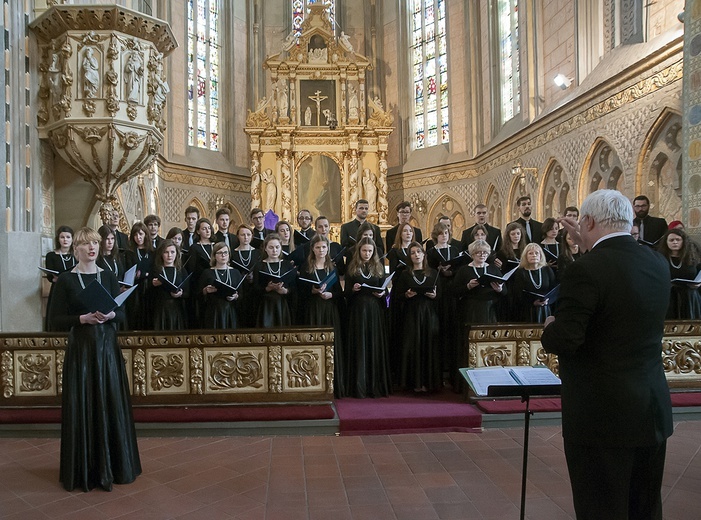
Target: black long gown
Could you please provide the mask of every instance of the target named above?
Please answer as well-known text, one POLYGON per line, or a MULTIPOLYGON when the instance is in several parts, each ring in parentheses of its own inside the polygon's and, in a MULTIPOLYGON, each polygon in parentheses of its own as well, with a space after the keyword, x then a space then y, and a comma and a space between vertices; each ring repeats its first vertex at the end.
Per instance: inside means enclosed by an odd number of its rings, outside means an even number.
POLYGON ((299 302, 302 309, 302 324, 313 326, 332 326, 334 330, 334 395, 338 398, 347 396, 346 390, 348 378, 347 369, 348 364, 347 353, 343 347, 343 334, 339 310, 339 304, 343 298, 342 291, 339 280, 326 290, 332 294, 332 299, 324 300, 319 294, 311 293, 315 285, 304 281, 300 278, 320 281, 324 280, 328 275, 325 269, 316 269, 311 272, 304 266, 300 271, 297 286, 299 297, 299 302))
MULTIPOLYGON (((402 358, 402 349, 403 299, 396 296, 396 292, 392 289, 389 295, 389 309, 388 313, 389 323, 389 329, 388 329, 390 368, 393 380, 399 380, 402 358)), ((411 264, 408 255, 408 249, 393 247, 388 252, 387 257, 389 264, 390 273, 394 273, 393 282, 394 285, 406 268, 406 266, 411 264)))
POLYGON ((251 269, 257 269, 257 264, 260 262, 261 256, 259 249, 252 249, 250 250, 235 250, 231 251, 230 258, 232 266, 241 272, 247 279, 241 286, 239 291, 238 308, 238 318, 239 326, 245 328, 252 328, 256 326, 257 309, 258 303, 254 283, 253 276, 251 269))
POLYGON ((138 287, 127 300, 125 304, 126 316, 126 330, 147 330, 151 327, 151 322, 148 318, 152 311, 149 299, 147 295, 148 283, 148 276, 153 266, 153 254, 145 250, 129 251, 125 252, 125 269, 127 270, 138 264, 137 271, 138 275, 134 282, 140 286, 138 287))
POLYGON ((453 294, 458 300, 458 318, 460 324, 490 324, 497 323, 497 305, 507 293, 507 284, 503 284, 501 293, 496 292, 490 285, 476 287, 470 290, 467 285, 472 279, 478 279, 485 274, 489 274, 502 277, 502 273, 497 267, 490 265, 483 267, 477 267, 466 265, 458 269, 453 285, 453 294))
POLYGON ((557 285, 555 275, 551 268, 547 265, 536 270, 527 270, 523 268, 519 268, 513 276, 513 283, 512 288, 513 292, 512 309, 514 313, 514 321, 529 323, 543 323, 547 317, 551 315, 550 303, 544 306, 536 306, 532 303, 539 298, 528 293, 533 292, 543 295, 550 291, 557 285))
POLYGON ((431 288, 437 279, 437 271, 429 268, 425 272, 421 270, 411 272, 409 269, 405 269, 394 288, 398 298, 403 299, 403 324, 401 332, 401 343, 402 347, 401 356, 400 377, 399 381, 401 386, 408 389, 414 389, 437 390, 442 384, 442 372, 439 341, 439 323, 434 300, 419 292, 411 298, 406 297, 407 290, 414 287, 431 288))
POLYGON ((366 284, 377 287, 381 285, 382 278, 371 276, 367 279, 358 275, 354 276, 346 273, 344 293, 347 303, 347 337, 344 344, 349 351, 348 382, 347 392, 349 396, 360 398, 371 397, 387 397, 391 392, 391 379, 389 365, 385 312, 385 299, 375 297, 370 289, 363 289, 357 293, 352 290, 355 283, 366 284))
MULTIPOLYGON (((685 320, 701 318, 701 295, 700 291, 683 282, 676 282, 672 284, 671 295, 667 316, 667 319, 681 319, 685 320)), ((696 276, 701 266, 693 265, 682 265, 678 268, 670 262, 670 273, 671 279, 678 279, 693 280, 696 276)))
MULTIPOLYGON (((227 298, 228 295, 221 289, 216 292, 210 293, 204 296, 204 304, 203 327, 206 329, 236 329, 239 325, 238 314, 239 302, 244 307, 250 303, 242 299, 240 289, 238 299, 230 301, 227 298)), ((225 269, 218 269, 212 268, 203 272, 200 278, 198 293, 202 295, 202 290, 208 285, 215 286, 217 280, 235 288, 242 279, 242 275, 238 270, 233 268, 225 269)))
MULTIPOLYGON (((188 254, 188 258, 186 268, 192 274, 190 280, 193 287, 198 287, 200 276, 210 268, 213 249, 213 243, 205 244, 199 242, 190 247, 188 254)), ((194 328, 201 328, 203 319, 204 310, 204 301, 202 293, 194 295, 190 305, 190 326, 194 328), (194 316, 191 314, 194 310, 194 316)))
POLYGON ((272 327, 285 327, 292 325, 292 317, 290 307, 288 302, 292 297, 294 292, 296 279, 294 272, 289 272, 293 267, 291 263, 285 260, 276 262, 262 262, 254 273, 256 296, 259 300, 258 313, 257 315, 256 326, 265 328, 272 327), (260 273, 284 275, 283 279, 284 285, 288 290, 288 293, 283 295, 275 291, 266 291, 267 281, 261 278, 260 273))
MULTIPOLYGON (((435 302, 439 320, 441 363, 442 371, 447 374, 451 385, 455 388, 460 377, 457 371, 457 355, 460 331, 456 324, 456 301, 452 293, 452 287, 457 269, 453 268, 447 271, 443 270, 439 272, 437 296, 435 302)), ((453 260, 460 255, 461 250, 452 244, 445 248, 432 247, 428 249, 426 256, 429 267, 436 269, 447 261, 453 260)))
POLYGON ((65 254, 65 255, 58 253, 51 251, 47 253, 45 260, 45 268, 58 272, 58 275, 47 274, 46 277, 51 284, 47 301, 47 311, 44 324, 44 329, 47 331, 53 331, 55 330, 49 319, 48 309, 51 304, 54 287, 54 276, 57 276, 66 271, 73 269, 77 262, 72 253, 65 254))
MULTIPOLYGON (((132 482, 141 472, 141 468, 129 394, 129 384, 121 351, 117 344, 115 322, 124 319, 124 310, 120 307, 115 310, 116 317, 108 323, 93 325, 80 325, 80 315, 91 311, 80 302, 77 294, 97 276, 66 272, 59 277, 49 313, 58 330, 69 331, 63 374, 60 480, 68 491, 78 488, 88 491, 98 486, 110 491, 113 483, 124 484, 132 482)), ((113 296, 119 295, 119 285, 113 274, 103 271, 100 275, 100 281, 113 296)))
MULTIPOLYGON (((185 307, 185 303, 189 295, 189 278, 182 287, 183 293, 180 297, 176 298, 172 296, 171 292, 173 288, 161 280, 162 284, 159 286, 150 285, 150 299, 152 303, 152 326, 153 330, 183 330, 188 328, 188 322, 185 307)), ((176 287, 181 285, 187 274, 184 270, 178 270, 174 267, 164 267, 151 274, 153 274, 152 280, 162 276, 176 287)))

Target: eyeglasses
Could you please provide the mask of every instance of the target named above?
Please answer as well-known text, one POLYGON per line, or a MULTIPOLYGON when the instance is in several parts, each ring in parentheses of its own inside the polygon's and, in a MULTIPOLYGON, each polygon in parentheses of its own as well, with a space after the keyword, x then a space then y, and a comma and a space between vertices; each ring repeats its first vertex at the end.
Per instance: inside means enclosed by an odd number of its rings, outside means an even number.
POLYGON ((483 251, 475 251, 474 254, 477 255, 489 255, 490 253, 491 252, 487 251, 481 250, 483 251))
POLYGON ((216 255, 223 255, 221 256, 229 255, 229 252, 227 251, 220 251, 216 252, 216 255))

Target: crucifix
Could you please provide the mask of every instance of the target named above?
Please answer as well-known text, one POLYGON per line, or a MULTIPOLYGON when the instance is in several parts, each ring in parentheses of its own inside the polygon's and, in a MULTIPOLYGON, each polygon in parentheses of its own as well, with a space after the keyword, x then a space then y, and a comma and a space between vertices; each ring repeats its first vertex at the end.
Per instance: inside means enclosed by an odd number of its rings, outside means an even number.
POLYGON ((320 105, 321 101, 322 101, 328 98, 328 96, 320 96, 321 92, 320 90, 316 90, 314 96, 308 96, 308 98, 316 103, 317 111, 317 125, 315 126, 321 126, 320 123, 320 114, 321 116, 320 105))

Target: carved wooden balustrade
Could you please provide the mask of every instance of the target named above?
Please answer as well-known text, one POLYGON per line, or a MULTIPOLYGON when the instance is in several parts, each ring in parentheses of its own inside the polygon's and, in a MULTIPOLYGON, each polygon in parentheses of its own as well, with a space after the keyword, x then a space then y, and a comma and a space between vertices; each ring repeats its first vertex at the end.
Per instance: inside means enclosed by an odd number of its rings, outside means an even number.
MULTIPOLYGON (((234 332, 212 331, 182 331, 178 333, 134 332, 119 333, 118 339, 126 365, 134 406, 242 404, 299 402, 330 402, 333 398, 333 329, 317 328, 295 329, 239 330, 234 332)), ((0 407, 60 407, 62 373, 67 336, 63 334, 0 334, 0 407)))
MULTIPOLYGON (((495 326, 475 326, 466 328, 459 364, 465 367, 506 366, 526 366, 541 363, 550 368, 555 374, 559 374, 559 369, 557 356, 545 352, 540 342, 543 327, 539 325, 501 325, 495 326)), ((661 349, 663 364, 670 387, 675 388, 701 388, 701 321, 670 321, 665 323, 665 331, 661 349)), ((616 356, 613 350, 609 355, 616 356)))

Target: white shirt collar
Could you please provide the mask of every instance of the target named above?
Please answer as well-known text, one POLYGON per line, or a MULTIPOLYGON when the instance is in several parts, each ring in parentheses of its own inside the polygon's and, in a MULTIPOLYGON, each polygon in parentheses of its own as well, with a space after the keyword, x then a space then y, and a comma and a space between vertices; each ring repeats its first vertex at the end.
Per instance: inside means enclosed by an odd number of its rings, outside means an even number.
POLYGON ((629 232, 616 232, 605 235, 598 240, 597 240, 591 249, 593 249, 600 243, 605 240, 616 237, 621 236, 627 236, 625 235, 631 236, 629 232))

